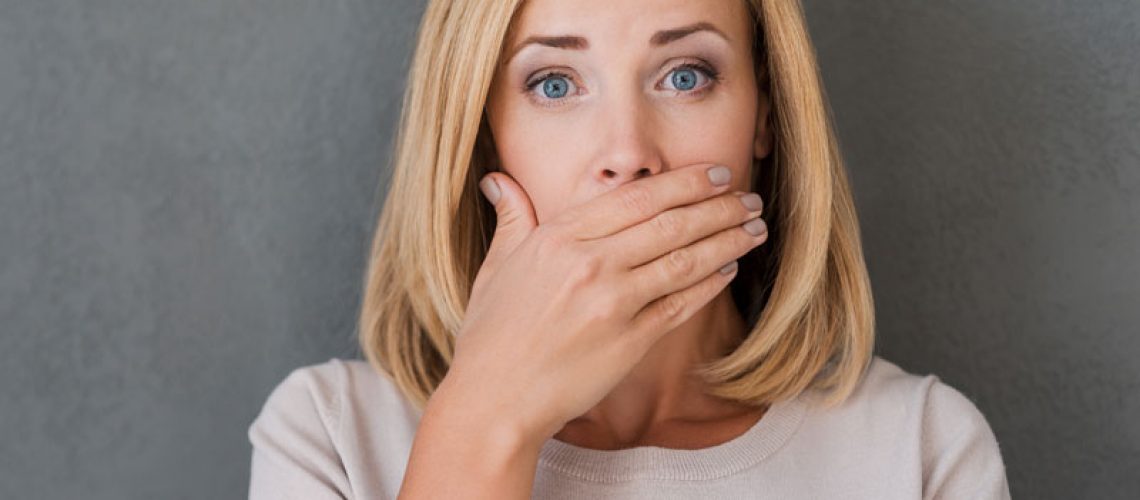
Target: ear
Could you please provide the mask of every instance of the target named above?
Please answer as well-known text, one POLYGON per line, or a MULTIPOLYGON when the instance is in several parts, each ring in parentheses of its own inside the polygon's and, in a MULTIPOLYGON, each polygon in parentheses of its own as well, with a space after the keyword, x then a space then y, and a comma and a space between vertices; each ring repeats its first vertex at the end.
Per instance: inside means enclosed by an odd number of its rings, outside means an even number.
POLYGON ((762 159, 768 156, 772 151, 774 140, 774 135, 771 129, 771 101, 765 85, 758 91, 756 134, 754 141, 754 155, 756 159, 762 159))

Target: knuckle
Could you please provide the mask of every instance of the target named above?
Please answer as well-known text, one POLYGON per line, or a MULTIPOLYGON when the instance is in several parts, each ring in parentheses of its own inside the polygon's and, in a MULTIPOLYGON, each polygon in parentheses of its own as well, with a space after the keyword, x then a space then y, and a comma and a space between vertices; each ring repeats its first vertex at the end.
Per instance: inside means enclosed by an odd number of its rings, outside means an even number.
POLYGON ((683 188, 686 195, 693 199, 707 197, 710 193, 715 191, 716 187, 711 184, 707 175, 707 171, 708 167, 700 168, 686 169, 690 176, 684 183, 683 188))
POLYGON ((739 219, 741 215, 746 215, 748 212, 736 194, 729 194, 728 195, 720 197, 717 208, 721 214, 725 215, 729 218, 739 219))
POLYGON ((686 182, 680 186, 679 190, 684 199, 690 202, 698 202, 708 197, 710 188, 713 188, 704 173, 699 173, 699 178, 695 181, 686 182))
POLYGON ((636 184, 627 184, 620 193, 620 202, 623 208, 637 214, 645 214, 650 213, 652 206, 652 194, 646 185, 636 184))
POLYGON ((673 211, 662 213, 652 219, 655 230, 667 241, 671 241, 681 236, 683 224, 679 216, 673 211))
POLYGON ((685 302, 681 295, 675 293, 662 297, 660 300, 659 309, 664 320, 667 320, 675 318, 681 314, 685 308, 685 302))
POLYGON ((696 258, 693 252, 687 248, 679 248, 668 253, 666 257, 666 264, 671 273, 684 276, 690 274, 695 268, 697 263, 696 258))
POLYGON ((593 253, 580 250, 576 252, 575 261, 567 281, 576 287, 584 287, 596 281, 600 276, 604 268, 605 259, 600 255, 593 253))

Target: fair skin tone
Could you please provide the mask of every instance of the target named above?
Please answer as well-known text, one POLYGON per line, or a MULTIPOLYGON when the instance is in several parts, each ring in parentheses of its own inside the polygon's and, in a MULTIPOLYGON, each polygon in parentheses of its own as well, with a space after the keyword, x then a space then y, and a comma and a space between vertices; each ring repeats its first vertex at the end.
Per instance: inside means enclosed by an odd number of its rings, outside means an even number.
POLYGON ((524 4, 512 26, 486 106, 498 156, 495 195, 488 195, 499 217, 490 250, 476 278, 449 372, 425 408, 399 497, 448 497, 529 498, 539 449, 548 437, 596 450, 651 445, 691 450, 716 445, 741 434, 762 416, 764 411, 707 396, 703 383, 689 373, 695 365, 726 354, 747 331, 727 289, 732 276, 717 271, 765 241, 767 233, 751 234, 761 210, 741 199, 751 184, 751 164, 771 152, 767 96, 758 92, 752 60, 749 17, 742 3, 713 0, 532 0, 524 4), (707 173, 716 164, 727 182, 718 184, 707 173))
MULTIPOLYGON (((748 190, 752 158, 767 155, 769 138, 756 134, 758 97, 749 40, 748 16, 740 2, 655 2, 650 10, 641 2, 573 2, 542 0, 529 2, 520 13, 508 45, 508 60, 498 76, 488 102, 488 115, 503 169, 527 191, 540 223, 571 207, 641 176, 705 161, 732 167, 734 190, 748 190), (656 47, 648 43, 653 34, 664 29, 692 26, 703 21, 720 31, 698 30, 656 47), (587 43, 556 47, 526 41, 532 36, 579 34, 587 43), (721 82, 698 70, 682 64, 711 64, 721 82), (528 82, 539 84, 525 92, 520 91, 528 82), (673 77, 683 78, 679 89, 673 77)), ((554 438, 588 448, 613 449, 650 445, 687 449, 709 447, 741 433, 758 420, 764 411, 707 396, 703 383, 688 373, 694 366, 727 353, 745 334, 745 325, 726 288, 688 320, 661 338, 632 370, 599 404, 567 424, 554 438)))

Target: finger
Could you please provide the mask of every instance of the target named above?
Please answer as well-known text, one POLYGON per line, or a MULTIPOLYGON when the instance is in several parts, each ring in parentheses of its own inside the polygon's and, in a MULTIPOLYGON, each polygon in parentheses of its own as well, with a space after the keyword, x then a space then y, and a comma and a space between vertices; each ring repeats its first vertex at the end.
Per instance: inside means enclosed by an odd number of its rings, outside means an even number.
POLYGON ((645 221, 605 238, 593 240, 603 247, 602 254, 609 255, 628 268, 639 266, 657 258, 674 249, 685 246, 730 227, 738 226, 762 214, 762 199, 755 193, 732 192, 721 194, 694 204, 667 210, 645 221))
POLYGON ((673 250, 654 260, 631 270, 628 282, 632 289, 624 292, 639 303, 647 303, 690 286, 729 263, 746 254, 767 239, 767 231, 763 219, 755 218, 740 226, 729 228, 687 246, 673 250), (749 229, 756 231, 758 235, 750 234, 749 229))
POLYGON ((731 186, 731 170, 726 167, 707 163, 672 170, 653 176, 629 182, 589 201, 563 212, 556 220, 568 227, 572 236, 583 241, 607 236, 645 220, 664 210, 677 206, 690 204, 729 190, 731 186))
POLYGON ((497 172, 485 175, 479 185, 487 199, 494 206, 496 213, 496 227, 483 266, 494 267, 499 260, 513 252, 528 235, 533 232, 537 224, 532 202, 526 192, 509 176, 503 173, 497 172))
POLYGON ((690 286, 661 297, 649 303, 633 317, 628 337, 639 355, 645 352, 662 336, 693 316, 698 310, 709 302, 734 279, 738 272, 738 265, 735 260, 723 267, 728 272, 715 271, 690 286))

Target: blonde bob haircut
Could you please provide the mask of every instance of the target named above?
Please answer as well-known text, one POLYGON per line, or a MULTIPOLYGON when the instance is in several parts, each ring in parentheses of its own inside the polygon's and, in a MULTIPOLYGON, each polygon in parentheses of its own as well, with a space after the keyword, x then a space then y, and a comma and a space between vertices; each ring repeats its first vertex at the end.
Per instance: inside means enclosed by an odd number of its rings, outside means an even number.
MULTIPOLYGON (((741 259, 739 273, 730 286, 733 299, 747 323, 748 335, 729 354, 697 369, 715 396, 758 406, 792 398, 808 388, 826 389, 828 405, 843 402, 853 391, 871 362, 874 339, 874 308, 853 199, 799 0, 745 0, 754 19, 754 53, 759 85, 766 86, 772 101, 770 123, 775 141, 773 152, 757 164, 752 190, 764 197, 770 240, 741 259)), ((420 26, 393 151, 392 174, 370 250, 359 317, 359 341, 365 358, 376 369, 387 374, 407 397, 422 408, 447 371, 453 356, 454 334, 460 328, 473 282, 495 229, 495 211, 476 187, 496 153, 483 115, 485 102, 512 19, 522 0, 430 0, 420 26)))

